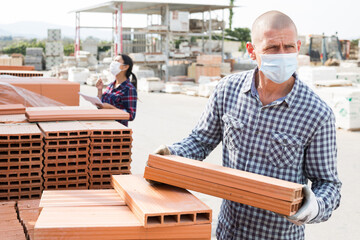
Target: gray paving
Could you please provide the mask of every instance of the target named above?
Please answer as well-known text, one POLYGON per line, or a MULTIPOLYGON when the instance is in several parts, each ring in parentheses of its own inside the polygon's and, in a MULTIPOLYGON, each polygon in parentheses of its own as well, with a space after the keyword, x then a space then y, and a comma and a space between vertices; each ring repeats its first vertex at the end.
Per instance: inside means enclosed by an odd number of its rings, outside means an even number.
MULTIPOLYGON (((133 130, 133 137, 132 174, 142 174, 145 166, 148 154, 153 152, 160 144, 170 144, 180 140, 188 135, 198 120, 207 102, 208 98, 195 97, 179 95, 156 93, 148 93, 140 92, 136 120, 129 125, 133 130)), ((329 221, 319 224, 307 225, 306 232, 306 240, 318 240, 325 239, 329 240, 352 239, 360 239, 360 209, 358 201, 360 198, 360 189, 358 184, 360 183, 360 132, 351 132, 344 130, 337 130, 338 150, 338 168, 340 177, 343 183, 341 207, 334 212, 332 217, 329 221)), ((202 194, 195 193, 197 196, 213 209, 213 234, 215 231, 221 199, 202 194)), ((205 161, 217 164, 221 164, 221 146, 218 146, 208 157, 205 161)), ((96 91, 94 87, 82 86, 81 89, 82 92, 95 95, 96 91)), ((81 101, 81 105, 86 105, 86 102, 81 101)))

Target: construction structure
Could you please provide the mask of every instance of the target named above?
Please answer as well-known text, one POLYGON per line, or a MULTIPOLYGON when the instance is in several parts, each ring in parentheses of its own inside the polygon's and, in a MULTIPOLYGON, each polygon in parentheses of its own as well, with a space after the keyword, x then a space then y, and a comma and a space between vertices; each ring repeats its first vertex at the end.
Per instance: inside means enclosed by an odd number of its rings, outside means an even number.
MULTIPOLYGON (((223 45, 224 37, 224 10, 232 7, 230 5, 220 4, 192 3, 186 3, 179 1, 174 1, 164 0, 148 2, 127 0, 123 1, 113 1, 90 7, 74 10, 76 16, 75 57, 80 51, 80 30, 84 28, 95 28, 112 29, 113 33, 113 43, 112 54, 116 55, 123 52, 124 48, 124 36, 132 36, 133 39, 136 35, 144 35, 152 37, 155 35, 159 41, 159 45, 146 48, 153 52, 161 52, 165 57, 159 61, 142 61, 147 65, 165 65, 165 81, 169 80, 168 70, 170 54, 170 44, 171 40, 180 38, 189 38, 193 37, 202 39, 202 46, 200 50, 208 54, 212 54, 212 40, 215 32, 221 35, 222 42, 221 47, 221 51, 222 59, 224 59, 223 45), (113 22, 111 27, 99 27, 85 26, 80 24, 80 13, 110 13, 113 17, 113 22), (123 14, 146 14, 148 22, 146 28, 141 31, 123 31, 123 14), (215 21, 212 18, 212 12, 216 10, 222 10, 222 21, 215 21), (160 24, 152 25, 153 16, 161 16, 160 24), (202 19, 190 19, 190 14, 202 14, 202 19), (205 20, 205 13, 208 13, 208 20, 205 20), (208 39, 207 47, 205 47, 205 39, 208 39)), ((177 60, 186 58, 184 56, 180 56, 177 60)))

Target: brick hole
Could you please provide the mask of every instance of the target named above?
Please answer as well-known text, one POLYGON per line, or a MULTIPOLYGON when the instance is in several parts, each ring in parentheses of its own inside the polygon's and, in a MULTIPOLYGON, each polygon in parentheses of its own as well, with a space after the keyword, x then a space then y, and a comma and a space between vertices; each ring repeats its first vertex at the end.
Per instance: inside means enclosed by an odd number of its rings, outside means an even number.
POLYGON ((180 221, 181 223, 194 222, 195 218, 194 220, 195 217, 194 214, 181 214, 180 217, 180 221))
POLYGON ((210 213, 196 213, 196 221, 198 222, 209 221, 210 219, 210 213))
POLYGON ((147 225, 156 225, 161 224, 161 216, 148 216, 147 219, 147 225))

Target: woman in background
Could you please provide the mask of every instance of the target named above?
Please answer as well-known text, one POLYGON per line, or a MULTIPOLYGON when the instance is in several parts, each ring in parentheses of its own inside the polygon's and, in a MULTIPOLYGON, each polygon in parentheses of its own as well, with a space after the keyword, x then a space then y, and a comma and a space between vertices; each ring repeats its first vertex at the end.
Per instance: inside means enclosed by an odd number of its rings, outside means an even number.
MULTIPOLYGON (((136 114, 137 96, 136 86, 137 84, 137 80, 136 76, 132 73, 133 63, 132 59, 128 56, 124 54, 120 54, 114 58, 110 65, 110 71, 116 80, 109 85, 103 93, 104 84, 100 78, 96 84, 98 91, 98 96, 101 100, 103 104, 102 105, 98 104, 97 107, 107 109, 113 109, 117 108, 125 111, 129 113, 130 117, 129 121, 134 120, 136 114), (132 80, 130 83, 130 76, 132 76, 132 80)), ((128 127, 128 120, 119 120, 119 122, 128 127)))

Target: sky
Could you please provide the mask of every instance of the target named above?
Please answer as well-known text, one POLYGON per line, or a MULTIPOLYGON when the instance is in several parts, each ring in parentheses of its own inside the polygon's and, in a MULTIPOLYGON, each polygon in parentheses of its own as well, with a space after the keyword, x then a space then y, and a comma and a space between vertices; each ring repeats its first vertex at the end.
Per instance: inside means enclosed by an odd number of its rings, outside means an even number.
MULTIPOLYGON (((251 28, 252 23, 256 17, 269 10, 279 10, 291 17, 297 26, 300 35, 319 34, 331 35, 337 32, 340 39, 355 39, 360 38, 360 27, 358 27, 360 7, 360 1, 356 0, 304 0, 300 1, 282 0, 235 0, 235 4, 240 7, 234 9, 233 27, 246 27, 251 28)), ((13 0, 9 1, 3 1, 0 10, 0 25, 26 21, 37 21, 66 26, 75 27, 75 13, 69 13, 74 10, 99 4, 100 3, 109 2, 104 0, 39 0, 13 0)), ((81 25, 92 26, 111 26, 111 14, 83 13, 81 16, 81 25)), ((131 15, 123 16, 123 22, 125 27, 146 27, 146 16, 131 15)), ((229 0, 198 0, 198 2, 213 3, 229 3, 229 0)), ((221 11, 211 15, 216 18, 221 19, 222 15, 221 11)), ((228 23, 228 10, 225 10, 225 19, 228 23)), ((183 0, 183 2, 193 2, 193 0, 183 0)), ((148 0, 138 0, 141 1, 150 1, 148 0)))

